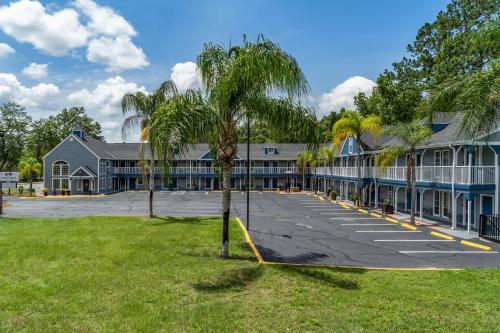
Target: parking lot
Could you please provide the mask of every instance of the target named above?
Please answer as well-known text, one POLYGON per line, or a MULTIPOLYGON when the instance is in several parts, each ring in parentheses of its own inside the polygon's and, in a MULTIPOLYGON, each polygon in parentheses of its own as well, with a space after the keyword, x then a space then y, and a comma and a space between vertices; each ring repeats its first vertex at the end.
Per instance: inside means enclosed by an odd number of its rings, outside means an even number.
MULTIPOLYGON (((499 244, 485 243, 476 239, 474 242, 492 247, 494 251, 487 251, 461 244, 460 239, 445 239, 431 235, 432 229, 422 226, 415 230, 404 228, 399 224, 352 209, 309 195, 282 195, 270 192, 251 192, 251 205, 250 234, 265 261, 360 267, 435 268, 472 267, 500 267, 499 244)), ((32 199, 8 199, 12 205, 5 210, 6 216, 33 217, 54 217, 114 215, 118 216, 137 215, 146 215, 148 211, 148 192, 123 192, 107 196, 88 198, 32 199)), ((180 216, 221 216, 221 192, 189 192, 180 191, 176 192, 155 192, 155 213, 159 215, 180 216)), ((232 215, 240 216, 244 224, 246 213, 246 194, 241 192, 232 192, 232 215)))

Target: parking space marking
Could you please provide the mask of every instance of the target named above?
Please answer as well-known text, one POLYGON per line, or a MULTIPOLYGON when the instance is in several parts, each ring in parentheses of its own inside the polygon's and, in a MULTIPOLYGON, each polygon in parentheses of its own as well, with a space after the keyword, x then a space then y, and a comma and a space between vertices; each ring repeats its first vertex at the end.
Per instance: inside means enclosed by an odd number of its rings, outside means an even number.
POLYGON ((454 242, 454 240, 436 239, 402 239, 396 240, 398 239, 392 240, 388 239, 384 239, 382 240, 372 240, 375 242, 454 242))
POLYGON ((312 229, 312 226, 306 224, 300 223, 298 223, 295 225, 305 227, 309 229, 312 229))
POLYGON ((425 251, 398 251, 399 253, 404 254, 433 254, 437 253, 450 254, 498 254, 498 252, 496 251, 470 251, 464 250, 460 251, 460 250, 445 251, 431 250, 427 251, 423 250, 425 251))
POLYGON ((368 211, 363 209, 358 209, 359 212, 366 214, 368 214, 368 211))
POLYGON ((416 230, 418 229, 414 226, 406 223, 401 223, 401 226, 408 229, 412 230, 416 230))
POLYGON ((346 224, 341 224, 341 226, 393 226, 393 225, 385 223, 379 223, 381 224, 373 223, 344 223, 346 224))
POLYGON ((332 213, 325 212, 323 213, 321 212, 318 214, 323 215, 340 215, 338 214, 345 215, 357 215, 357 216, 361 215, 360 213, 356 212, 344 212, 340 213, 336 212, 330 212, 332 213))
POLYGON ((379 218, 383 217, 379 214, 373 213, 369 214, 375 217, 379 218))
POLYGON ((413 231, 407 230, 409 231, 403 230, 364 230, 360 231, 356 231, 354 232, 361 233, 419 233, 422 231, 413 231))
MULTIPOLYGON (((381 220, 377 218, 367 217, 332 217, 328 219, 331 220, 381 220)), ((387 224, 390 225, 392 224, 387 224)))

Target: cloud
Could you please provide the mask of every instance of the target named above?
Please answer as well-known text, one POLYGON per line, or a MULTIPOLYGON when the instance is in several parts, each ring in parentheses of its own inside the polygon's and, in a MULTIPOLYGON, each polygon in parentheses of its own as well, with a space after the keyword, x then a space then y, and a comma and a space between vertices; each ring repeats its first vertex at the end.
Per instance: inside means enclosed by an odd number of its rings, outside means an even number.
POLYGON ((38 1, 20 0, 0 8, 0 29, 20 42, 32 44, 35 48, 54 56, 62 56, 80 48, 87 47, 87 60, 107 66, 107 71, 115 72, 124 70, 141 68, 150 65, 142 49, 134 44, 131 40, 137 33, 131 24, 109 7, 100 6, 91 0, 77 0, 73 3, 73 7, 54 11, 50 11, 38 1))
POLYGON ((15 49, 14 49, 9 45, 5 43, 0 43, 0 57, 2 57, 14 54, 15 53, 15 49))
POLYGON ((48 64, 42 64, 32 63, 27 67, 25 67, 22 71, 23 74, 33 79, 37 80, 48 76, 48 64))
POLYGON ((59 88, 55 85, 51 83, 41 83, 30 88, 22 85, 14 74, 10 73, 0 73, 0 101, 5 102, 12 101, 26 107, 37 108, 47 108, 51 106, 51 102, 55 96, 57 96, 60 92, 59 88))
POLYGON ((12 3, 7 6, 0 6, 0 28, 8 35, 14 38, 19 42, 30 43, 36 48, 52 55, 60 56, 66 54, 73 49, 87 45, 87 40, 90 34, 87 28, 82 25, 79 20, 79 14, 73 9, 68 8, 52 13, 47 13, 45 7, 38 1, 21 0, 12 3))
POLYGON ((355 108, 354 101, 354 97, 360 92, 364 92, 367 96, 371 95, 372 91, 376 84, 372 80, 359 76, 353 76, 343 82, 335 87, 328 93, 323 94, 320 98, 319 105, 320 116, 326 115, 332 111, 338 111, 342 108, 351 109, 355 108))
POLYGON ((121 16, 115 13, 111 8, 99 6, 93 1, 89 0, 76 0, 74 4, 76 8, 80 9, 90 19, 88 27, 93 33, 97 35, 99 34, 116 37, 119 36, 135 36, 137 31, 121 16))
POLYGON ((107 65, 107 71, 112 72, 117 72, 130 69, 138 69, 150 65, 142 49, 134 45, 131 41, 129 37, 122 36, 116 38, 102 37, 90 41, 87 52, 87 58, 89 61, 107 65))
POLYGON ((201 88, 201 78, 196 64, 192 62, 176 63, 171 69, 171 73, 170 78, 176 85, 179 91, 182 92, 187 91, 185 90, 190 89, 201 88))
POLYGON ((145 87, 132 82, 128 82, 120 76, 114 76, 116 77, 111 77, 99 83, 93 90, 83 89, 72 93, 68 96, 68 100, 71 102, 84 107, 97 114, 103 116, 121 115, 121 100, 126 93, 134 93, 138 91, 146 92, 145 87))

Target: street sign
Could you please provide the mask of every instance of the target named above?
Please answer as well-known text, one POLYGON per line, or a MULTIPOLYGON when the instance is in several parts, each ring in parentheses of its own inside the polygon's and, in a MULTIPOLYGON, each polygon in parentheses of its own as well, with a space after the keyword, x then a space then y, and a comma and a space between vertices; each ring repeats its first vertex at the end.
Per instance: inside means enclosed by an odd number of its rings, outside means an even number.
POLYGON ((19 180, 19 173, 17 172, 0 172, 0 182, 18 182, 19 180))

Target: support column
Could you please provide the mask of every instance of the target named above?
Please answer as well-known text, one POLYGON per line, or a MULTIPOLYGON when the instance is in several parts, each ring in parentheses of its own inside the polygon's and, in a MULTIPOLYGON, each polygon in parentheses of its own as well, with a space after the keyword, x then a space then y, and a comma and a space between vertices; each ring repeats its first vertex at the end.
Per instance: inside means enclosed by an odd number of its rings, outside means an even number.
POLYGON ((379 185, 377 184, 375 184, 375 208, 378 208, 379 196, 379 185))
MULTIPOLYGON (((420 219, 422 222, 423 218, 423 197, 425 190, 426 189, 422 189, 420 195, 420 219)), ((418 193, 418 190, 417 191, 418 193)))
POLYGON ((495 214, 500 214, 500 202, 499 204, 500 198, 500 188, 499 190, 500 184, 500 165, 499 167, 500 159, 500 155, 497 151, 495 154, 495 206, 494 204, 495 210, 495 214))
POLYGON ((469 233, 471 232, 471 228, 472 212, 472 200, 468 199, 467 202, 468 213, 467 228, 467 233, 469 233))
POLYGON ((397 213, 398 201, 398 194, 399 186, 395 186, 394 189, 395 187, 394 196, 394 212, 397 213))

